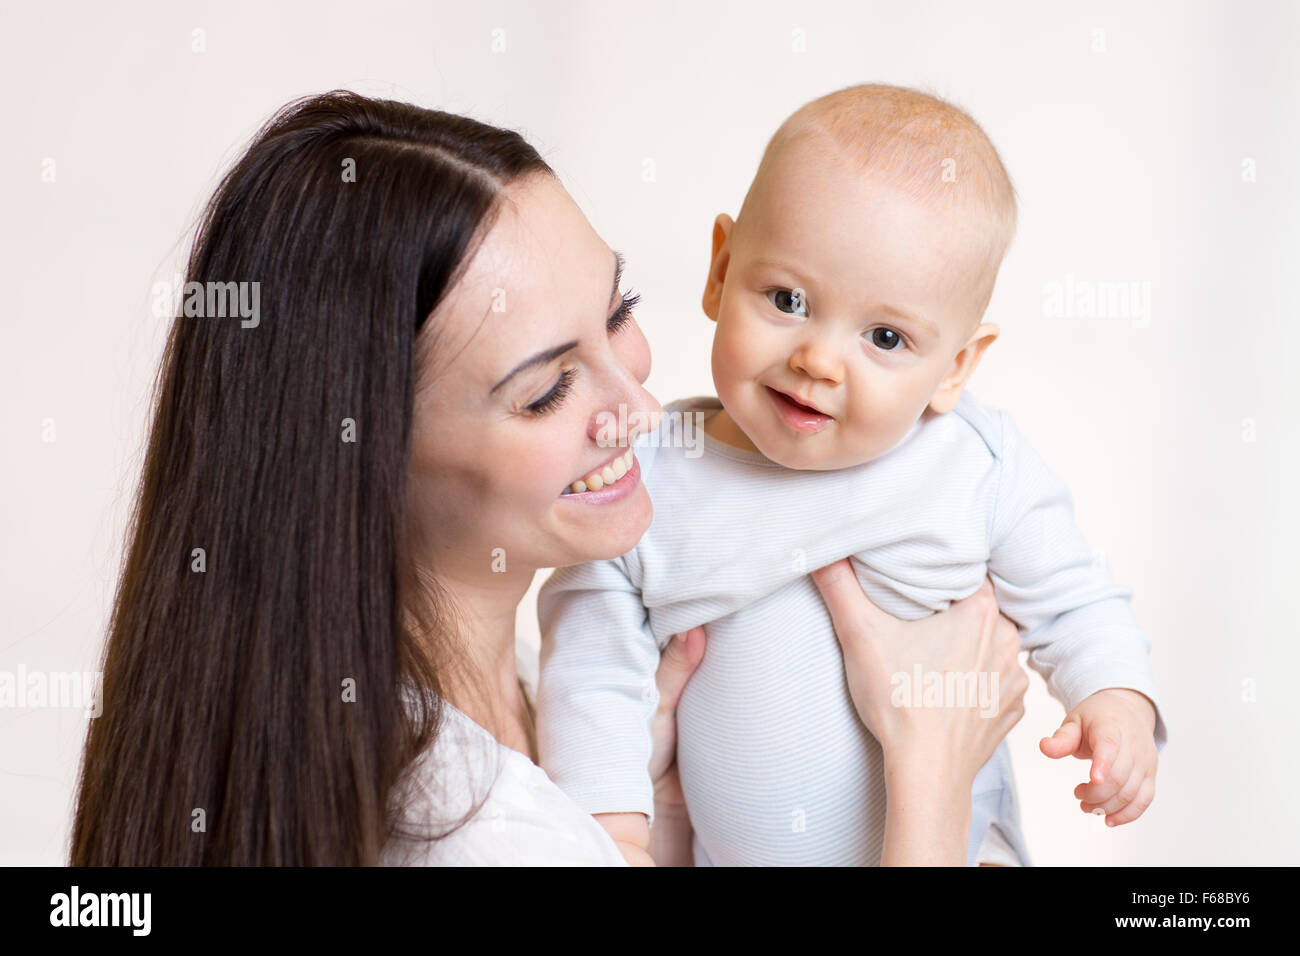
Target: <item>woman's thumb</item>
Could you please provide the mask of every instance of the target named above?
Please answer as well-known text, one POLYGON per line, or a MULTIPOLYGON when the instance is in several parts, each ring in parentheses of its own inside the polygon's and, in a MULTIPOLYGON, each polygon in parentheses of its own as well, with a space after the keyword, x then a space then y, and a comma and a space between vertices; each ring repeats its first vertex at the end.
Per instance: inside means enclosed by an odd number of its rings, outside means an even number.
POLYGON ((856 628, 869 626, 884 613, 867 597, 847 557, 813 572, 812 576, 824 599, 837 633, 842 640, 853 633, 856 628))
POLYGON ((673 708, 687 681, 698 666, 704 655, 706 641, 704 626, 699 626, 672 637, 662 652, 656 678, 661 707, 673 708))

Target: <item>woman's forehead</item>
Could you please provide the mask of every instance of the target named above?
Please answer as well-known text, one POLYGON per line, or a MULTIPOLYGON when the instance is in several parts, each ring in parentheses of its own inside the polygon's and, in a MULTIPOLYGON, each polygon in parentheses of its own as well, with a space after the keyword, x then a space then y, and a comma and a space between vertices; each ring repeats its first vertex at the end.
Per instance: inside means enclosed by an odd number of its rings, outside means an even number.
POLYGON ((612 254, 565 190, 552 176, 533 176, 511 186, 502 197, 499 212, 464 275, 465 290, 481 301, 487 299, 499 315, 510 314, 511 299, 554 301, 558 296, 577 297, 596 295, 603 306, 602 281, 612 254))
POLYGON ((561 185, 551 176, 536 176, 509 187, 502 198, 496 218, 438 311, 440 350, 460 355, 457 365, 474 366, 486 376, 520 354, 554 345, 564 338, 577 338, 592 314, 607 310, 614 255, 561 185))

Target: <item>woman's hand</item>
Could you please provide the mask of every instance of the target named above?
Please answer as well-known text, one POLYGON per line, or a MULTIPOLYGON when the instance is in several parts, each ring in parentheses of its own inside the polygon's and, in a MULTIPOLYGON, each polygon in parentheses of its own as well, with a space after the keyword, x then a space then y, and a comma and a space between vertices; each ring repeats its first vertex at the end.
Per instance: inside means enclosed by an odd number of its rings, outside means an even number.
MULTIPOLYGON (((880 610, 863 591, 847 558, 812 573, 826 603, 842 648, 850 693, 861 720, 880 742, 884 751, 887 794, 886 848, 881 863, 960 865, 964 861, 969 826, 971 789, 976 774, 1024 712, 1023 699, 1029 681, 1018 659, 1020 647, 1017 626, 998 612, 990 581, 968 598, 952 603, 948 610, 917 621, 902 621, 880 610), (960 686, 977 690, 973 700, 943 700, 944 706, 924 706, 919 696, 924 687, 913 687, 918 668, 922 676, 953 674, 966 680, 960 686)), ((958 686, 945 680, 945 688, 958 686)))
POLYGON ((703 658, 706 641, 704 627, 696 627, 682 635, 675 635, 663 652, 656 676, 659 698, 658 708, 652 722, 653 749, 649 767, 654 784, 656 823, 651 829, 650 854, 659 866, 692 866, 691 828, 675 759, 676 735, 675 711, 683 688, 703 658))
POLYGON ((659 698, 656 712, 652 719, 652 752, 648 767, 654 787, 655 824, 649 828, 646 814, 638 812, 596 813, 594 818, 610 835, 628 863, 634 866, 693 866, 692 831, 676 764, 676 707, 685 684, 698 666, 704 654, 705 632, 702 626, 673 637, 662 653, 656 677, 659 698))

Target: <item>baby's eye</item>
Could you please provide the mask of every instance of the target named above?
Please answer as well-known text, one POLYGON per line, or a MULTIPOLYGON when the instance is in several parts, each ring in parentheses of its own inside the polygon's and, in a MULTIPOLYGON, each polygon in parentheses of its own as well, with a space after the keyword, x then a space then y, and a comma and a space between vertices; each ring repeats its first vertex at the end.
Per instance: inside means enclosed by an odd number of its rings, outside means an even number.
POLYGON ((885 327, 878 327, 870 332, 872 343, 877 347, 886 351, 897 350, 904 343, 900 334, 893 330, 885 327))
POLYGON ((778 310, 784 313, 803 316, 807 315, 806 299, 802 290, 797 289, 775 289, 768 292, 767 297, 778 310))

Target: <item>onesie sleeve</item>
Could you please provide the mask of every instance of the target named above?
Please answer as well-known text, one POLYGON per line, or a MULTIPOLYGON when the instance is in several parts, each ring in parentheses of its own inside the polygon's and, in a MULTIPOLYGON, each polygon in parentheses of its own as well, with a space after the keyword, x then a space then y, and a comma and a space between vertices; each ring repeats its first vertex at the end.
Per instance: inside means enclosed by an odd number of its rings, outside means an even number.
POLYGON ((552 780, 587 813, 642 812, 653 822, 654 800, 648 766, 652 748, 651 722, 659 701, 655 677, 661 657, 638 586, 632 582, 626 557, 557 569, 541 588, 538 599, 541 646, 537 704, 539 763, 552 780))
POLYGON ((1133 689, 1149 697, 1156 707, 1155 738, 1157 749, 1163 749, 1168 736, 1149 661, 1150 640, 1137 624, 1130 604, 1131 590, 1115 584, 1104 556, 1091 550, 1075 522, 1073 502, 1065 484, 1024 441, 1017 427, 1006 413, 1001 411, 1000 474, 990 528, 990 571, 1000 609, 1020 627, 1022 648, 1029 651, 1028 662, 1044 679, 1052 695, 1070 711, 1095 691, 1112 687, 1133 689))

